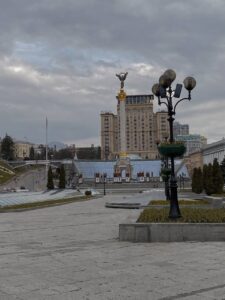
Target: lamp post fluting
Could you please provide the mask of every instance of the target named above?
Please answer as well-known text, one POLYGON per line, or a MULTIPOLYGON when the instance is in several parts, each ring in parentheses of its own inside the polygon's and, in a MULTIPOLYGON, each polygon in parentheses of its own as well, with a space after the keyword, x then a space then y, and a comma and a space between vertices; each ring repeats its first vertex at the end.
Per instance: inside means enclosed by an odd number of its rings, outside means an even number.
MULTIPOLYGON (((152 87, 152 91, 154 95, 158 97, 158 103, 161 107, 162 104, 166 105, 168 113, 169 131, 170 134, 169 139, 169 143, 164 147, 164 151, 169 158, 170 156, 171 164, 170 187, 170 205, 169 218, 176 219, 181 217, 178 201, 177 190, 177 182, 175 174, 175 165, 174 161, 176 156, 180 156, 179 151, 177 152, 175 151, 176 149, 174 141, 173 128, 174 117, 176 113, 176 108, 179 103, 184 100, 191 100, 191 91, 196 85, 196 80, 192 77, 188 77, 184 79, 183 83, 188 92, 188 97, 182 98, 180 96, 182 88, 182 84, 177 84, 175 89, 173 90, 171 86, 176 77, 175 71, 168 69, 159 79, 159 83, 154 84, 152 87), (181 98, 174 103, 173 102, 173 98, 181 98)), ((158 149, 163 151, 163 147, 158 146, 158 149)), ((183 147, 183 154, 185 151, 185 147, 183 147)))

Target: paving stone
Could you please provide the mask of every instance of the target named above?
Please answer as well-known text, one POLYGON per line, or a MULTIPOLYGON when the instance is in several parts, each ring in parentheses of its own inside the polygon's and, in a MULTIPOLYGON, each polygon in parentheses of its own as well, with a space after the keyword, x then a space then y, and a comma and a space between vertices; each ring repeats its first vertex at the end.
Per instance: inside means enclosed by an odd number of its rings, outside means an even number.
MULTIPOLYGON (((6 300, 40 300, 65 300, 69 299, 76 300, 135 299, 139 300, 182 299, 215 299, 220 300, 225 299, 225 248, 223 242, 189 243, 140 243, 119 242, 118 237, 119 223, 136 219, 141 210, 110 209, 105 207, 105 202, 119 200, 119 196, 108 195, 104 198, 100 198, 85 202, 73 203, 61 206, 18 213, 7 213, 1 214, 0 223, 0 260, 1 264, 0 275, 0 300, 6 300)), ((130 197, 130 201, 146 200, 146 195, 139 194, 130 197)), ((148 194, 149 200, 157 196, 155 192, 148 194)), ((159 193, 158 197, 163 197, 159 193)))

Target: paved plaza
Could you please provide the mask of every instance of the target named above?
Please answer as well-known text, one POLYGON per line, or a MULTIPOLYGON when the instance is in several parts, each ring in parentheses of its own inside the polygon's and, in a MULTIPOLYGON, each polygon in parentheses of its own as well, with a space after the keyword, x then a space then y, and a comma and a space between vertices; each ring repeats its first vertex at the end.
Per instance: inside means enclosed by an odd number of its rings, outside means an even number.
POLYGON ((135 220, 139 214, 141 210, 133 210, 105 208, 105 202, 130 201, 155 197, 162 198, 161 191, 145 194, 137 194, 130 196, 108 195, 103 198, 42 209, 13 213, 1 213, 0 218, 0 300, 34 300, 38 299, 55 300, 84 300, 129 299, 146 300, 205 299, 225 300, 225 244, 221 242, 199 243, 140 243, 118 242, 118 227, 119 223, 135 220))

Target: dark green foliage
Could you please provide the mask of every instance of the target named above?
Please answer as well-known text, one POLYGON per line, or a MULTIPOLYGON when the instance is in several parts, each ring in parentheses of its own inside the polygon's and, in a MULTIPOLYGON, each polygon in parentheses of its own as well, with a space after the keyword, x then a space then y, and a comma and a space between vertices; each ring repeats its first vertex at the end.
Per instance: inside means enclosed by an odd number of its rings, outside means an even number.
POLYGON ((200 194, 203 190, 203 177, 202 173, 201 168, 194 168, 193 172, 192 181, 192 191, 195 193, 200 194))
POLYGON ((6 134, 2 141, 1 146, 1 154, 3 159, 8 160, 13 160, 14 158, 14 144, 13 140, 10 136, 6 134))
POLYGON ((223 161, 222 161, 220 166, 223 178, 224 183, 225 181, 225 159, 224 157, 223 161))
MULTIPOLYGON (((225 223, 225 209, 223 208, 213 209, 191 208, 182 208, 182 217, 178 219, 180 223, 225 223)), ((168 217, 169 212, 168 208, 159 209, 155 208, 146 208, 140 215, 137 221, 137 222, 150 223, 160 223, 167 222, 165 223, 173 222, 177 222, 177 220, 172 219, 168 217)))
POLYGON ((197 193, 199 194, 202 193, 203 189, 203 173, 200 167, 197 169, 198 181, 198 185, 196 194, 197 193))
POLYGON ((63 163, 60 168, 59 181, 59 185, 57 186, 61 189, 64 189, 65 187, 65 171, 63 163))
POLYGON ((207 180, 207 176, 208 166, 205 164, 203 167, 203 189, 206 190, 207 180))
POLYGON ((195 193, 197 189, 197 168, 195 168, 193 169, 192 182, 192 192, 194 192, 195 193))
POLYGON ((218 194, 222 193, 223 191, 223 187, 224 183, 221 169, 218 162, 216 158, 215 158, 213 162, 213 185, 214 189, 213 193, 218 194))
POLYGON ((29 158, 30 160, 34 160, 35 159, 35 155, 34 148, 35 147, 31 146, 29 154, 29 158))
POLYGON ((207 195, 210 195, 214 193, 215 189, 214 190, 213 175, 213 167, 211 163, 207 166, 205 173, 204 184, 205 191, 207 195))
POLYGON ((97 149, 96 153, 97 151, 96 155, 96 159, 101 159, 101 147, 99 146, 98 145, 97 149))
MULTIPOLYGON (((201 205, 209 205, 209 201, 205 200, 201 199, 203 200, 180 200, 179 198, 179 206, 186 205, 196 205, 194 206, 201 205)), ((164 200, 151 200, 148 205, 164 206, 168 206, 168 202, 164 200)))
POLYGON ((86 196, 91 196, 92 194, 93 193, 89 190, 86 190, 85 193, 86 196))
POLYGON ((77 151, 77 155, 78 159, 86 159, 91 160, 100 159, 101 157, 101 147, 94 147, 94 145, 90 146, 92 147, 83 147, 78 149, 77 151))
POLYGON ((54 152, 53 154, 53 158, 56 159, 72 159, 74 157, 74 153, 70 150, 72 149, 66 148, 65 148, 54 152))
POLYGON ((52 169, 50 165, 48 171, 48 175, 47 188, 50 189, 54 189, 53 177, 52 170, 52 169))

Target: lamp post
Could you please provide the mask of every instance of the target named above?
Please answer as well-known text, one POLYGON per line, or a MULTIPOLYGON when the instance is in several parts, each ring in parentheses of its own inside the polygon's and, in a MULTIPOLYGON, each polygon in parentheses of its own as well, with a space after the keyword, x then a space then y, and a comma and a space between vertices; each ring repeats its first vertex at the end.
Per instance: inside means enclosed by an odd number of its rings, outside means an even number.
MULTIPOLYGON (((182 84, 177 84, 175 89, 173 91, 171 84, 175 80, 176 76, 176 72, 170 69, 165 71, 163 75, 159 77, 159 83, 154 84, 152 87, 152 91, 154 95, 158 97, 158 103, 159 105, 163 104, 166 105, 168 112, 168 118, 170 135, 169 138, 169 144, 174 144, 173 127, 173 123, 175 119, 176 110, 177 106, 181 101, 186 100, 191 100, 191 91, 196 85, 196 80, 192 77, 186 77, 183 82, 184 86, 188 92, 188 96, 180 99, 173 103, 173 98, 180 98, 182 88, 182 84)), ((171 163, 170 190, 170 205, 169 218, 176 219, 181 217, 178 201, 177 190, 177 181, 175 176, 174 155, 170 155, 171 163)))
MULTIPOLYGON (((168 157, 166 156, 161 156, 161 162, 162 160, 161 169, 161 175, 165 184, 165 192, 166 200, 170 200, 170 196, 169 183, 169 176, 170 172, 169 168, 168 157)), ((156 140, 157 149, 158 149, 160 142, 160 140, 156 140)), ((165 137, 165 141, 167 141, 168 137, 165 137)))
MULTIPOLYGON (((166 200, 170 200, 170 196, 169 183, 169 174, 167 174, 169 173, 165 174, 165 192, 166 200)), ((164 156, 164 166, 168 173, 169 168, 169 166, 168 157, 166 156, 164 156)), ((168 138, 168 136, 166 133, 162 136, 164 137, 166 142, 167 142, 168 138)))
POLYGON ((106 186, 105 188, 107 175, 105 172, 103 175, 103 192, 105 196, 106 194, 106 186))

